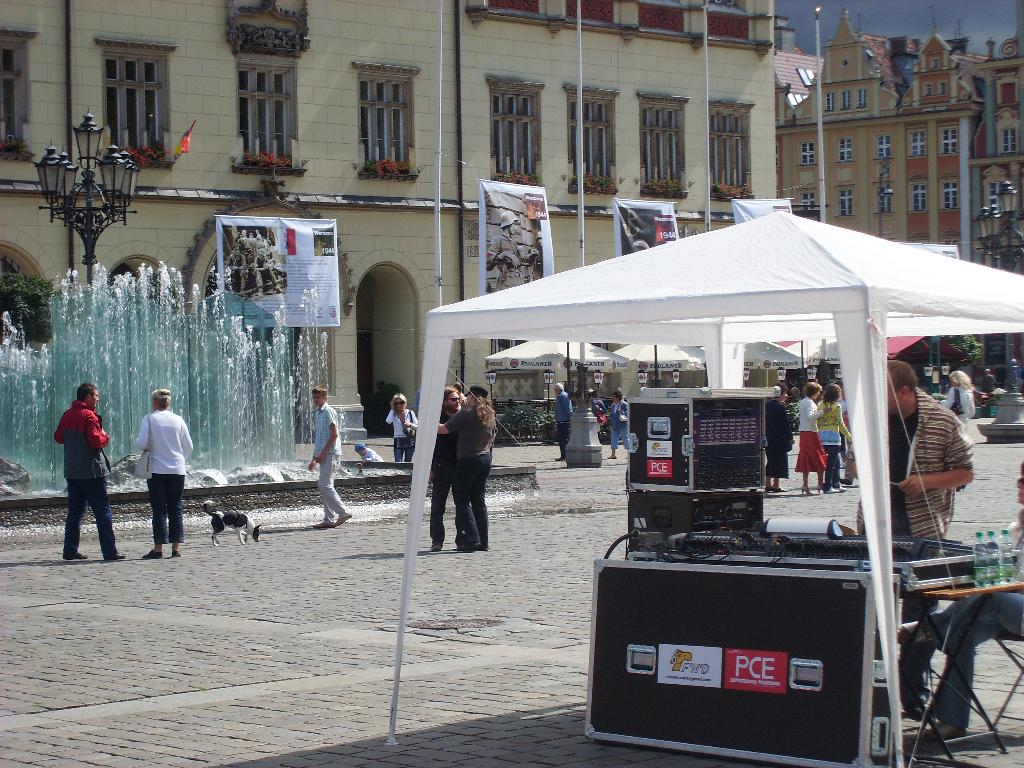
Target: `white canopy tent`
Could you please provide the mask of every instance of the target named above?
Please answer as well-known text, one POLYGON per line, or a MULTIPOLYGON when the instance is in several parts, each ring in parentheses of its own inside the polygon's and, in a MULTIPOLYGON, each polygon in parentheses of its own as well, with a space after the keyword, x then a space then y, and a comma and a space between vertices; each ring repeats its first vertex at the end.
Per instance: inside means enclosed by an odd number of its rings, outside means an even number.
MULTIPOLYGON (((561 368, 566 357, 567 345, 569 348, 569 357, 574 363, 579 361, 580 347, 578 343, 543 341, 528 341, 485 357, 486 367, 490 369, 537 370, 561 368)), ((621 355, 588 343, 583 345, 583 360, 590 369, 610 370, 626 368, 629 361, 621 355)))
MULTIPOLYGON (((438 421, 451 343, 458 337, 493 337, 595 339, 611 342, 703 345, 711 386, 741 387, 744 343, 769 339, 838 338, 854 437, 859 446, 858 469, 870 557, 876 573, 892 573, 888 479, 885 375, 886 335, 1024 331, 1024 277, 942 257, 870 236, 777 212, 742 224, 678 241, 430 311, 426 320, 420 420, 426 425, 438 421)), ((389 736, 394 738, 404 641, 435 433, 421 429, 413 476, 396 647, 396 660, 389 736)), ((874 585, 890 698, 897 702, 895 597, 883 578, 874 585)), ((901 733, 897 718, 891 732, 901 733)))
MULTIPOLYGON (((800 365, 800 358, 782 346, 769 342, 753 342, 744 344, 743 357, 743 367, 748 369, 755 368, 792 368, 800 365)), ((689 353, 698 358, 703 366, 705 362, 705 352, 702 347, 694 346, 683 347, 689 353)))

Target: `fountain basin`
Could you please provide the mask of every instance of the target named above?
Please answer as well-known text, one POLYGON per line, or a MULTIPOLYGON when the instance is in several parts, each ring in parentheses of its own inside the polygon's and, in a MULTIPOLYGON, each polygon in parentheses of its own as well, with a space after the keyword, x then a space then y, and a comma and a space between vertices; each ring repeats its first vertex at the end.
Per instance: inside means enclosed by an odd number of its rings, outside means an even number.
MULTIPOLYGON (((316 481, 303 480, 274 483, 258 483, 208 487, 191 487, 184 490, 186 524, 191 519, 207 519, 200 506, 204 500, 228 508, 242 510, 265 509, 279 507, 319 507, 321 500, 316 481)), ((396 503, 409 498, 411 483, 410 465, 387 462, 374 463, 373 472, 384 470, 381 474, 357 474, 358 462, 343 461, 340 466, 354 475, 335 479, 335 487, 346 504, 396 503)), ((65 493, 11 496, 0 499, 0 531, 10 531, 21 528, 62 526, 67 513, 67 498, 65 493)), ((536 470, 534 466, 493 467, 488 484, 489 493, 524 493, 537 490, 536 470)), ((152 519, 147 491, 109 492, 115 524, 128 520, 142 521, 152 519)), ((84 523, 92 518, 87 511, 84 523)))

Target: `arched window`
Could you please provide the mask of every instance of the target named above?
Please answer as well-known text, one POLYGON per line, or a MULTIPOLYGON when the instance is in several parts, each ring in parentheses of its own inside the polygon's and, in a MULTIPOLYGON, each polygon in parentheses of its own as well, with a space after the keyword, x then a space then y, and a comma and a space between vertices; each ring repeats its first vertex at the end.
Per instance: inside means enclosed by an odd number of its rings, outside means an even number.
POLYGON ((39 273, 29 257, 17 248, 0 243, 0 275, 11 273, 26 275, 35 275, 39 273))
POLYGON ((108 281, 112 282, 117 276, 125 274, 130 274, 137 277, 141 267, 146 266, 154 270, 159 270, 159 265, 149 257, 141 256, 131 256, 118 264, 108 272, 108 281))

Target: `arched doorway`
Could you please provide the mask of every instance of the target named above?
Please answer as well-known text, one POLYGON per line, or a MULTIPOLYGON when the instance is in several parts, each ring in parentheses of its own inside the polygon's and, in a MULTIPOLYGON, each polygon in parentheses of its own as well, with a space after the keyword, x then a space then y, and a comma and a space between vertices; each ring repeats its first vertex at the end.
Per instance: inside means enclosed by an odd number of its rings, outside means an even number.
POLYGON ((357 388, 364 411, 364 426, 371 435, 384 433, 389 400, 395 390, 405 391, 411 404, 416 402, 414 390, 417 380, 416 351, 418 299, 414 285, 405 271, 393 264, 378 264, 371 268, 361 280, 356 294, 357 344, 357 388))

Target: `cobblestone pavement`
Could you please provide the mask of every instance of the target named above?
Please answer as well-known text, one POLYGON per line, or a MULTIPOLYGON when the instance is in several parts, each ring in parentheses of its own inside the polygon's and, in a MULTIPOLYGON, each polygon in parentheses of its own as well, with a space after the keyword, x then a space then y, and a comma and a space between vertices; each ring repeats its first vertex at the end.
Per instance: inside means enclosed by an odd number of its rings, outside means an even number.
MULTIPOLYGON (((412 621, 464 619, 491 625, 458 630, 412 629, 407 640, 399 720, 399 746, 385 746, 404 531, 399 520, 275 534, 259 545, 214 547, 198 536, 189 541, 180 560, 139 561, 149 544, 135 532, 119 532, 119 546, 131 559, 118 563, 100 563, 94 534, 85 535, 82 549, 94 559, 63 564, 56 542, 42 541, 7 549, 0 556, 0 763, 6 766, 76 765, 359 766, 686 766, 733 765, 722 760, 604 745, 583 738, 592 563, 624 529, 623 459, 589 470, 565 469, 554 461, 556 447, 499 448, 498 464, 537 463, 541 491, 492 521, 491 552, 462 555, 449 551, 419 557, 412 621)), ((1024 456, 1021 446, 977 447, 978 480, 958 498, 956 537, 1003 522, 1014 514, 1012 474, 1024 456)), ((804 498, 787 494, 768 500, 768 515, 829 515, 851 523, 858 494, 804 498)), ((970 764, 1002 768, 1019 764, 1024 725, 1008 720, 1002 731, 1012 753, 1000 756, 986 738, 957 749, 970 764)), ((1009 663, 986 645, 979 663, 978 687, 985 705, 997 704, 1011 679, 1009 663)), ((1024 694, 1012 710, 1024 716, 1024 694)))

